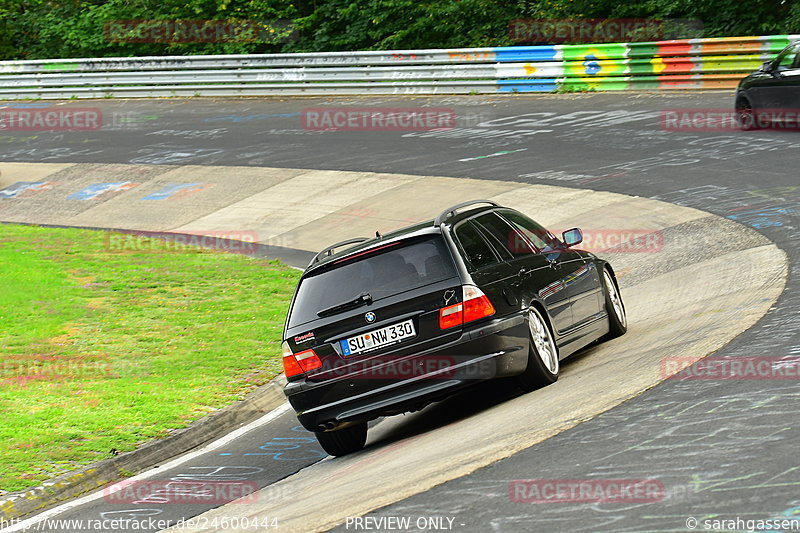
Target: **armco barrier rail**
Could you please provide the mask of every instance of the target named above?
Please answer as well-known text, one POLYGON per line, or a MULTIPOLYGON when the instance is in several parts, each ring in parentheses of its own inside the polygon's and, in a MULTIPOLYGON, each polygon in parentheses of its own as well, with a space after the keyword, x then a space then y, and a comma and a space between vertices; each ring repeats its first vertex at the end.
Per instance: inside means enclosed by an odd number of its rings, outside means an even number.
POLYGON ((40 99, 127 97, 301 95, 415 94, 446 94, 612 90, 711 89, 734 88, 741 77, 757 68, 800 35, 697 39, 634 43, 483 48, 255 55, 183 56, 12 61, 0 62, 0 99, 40 99))

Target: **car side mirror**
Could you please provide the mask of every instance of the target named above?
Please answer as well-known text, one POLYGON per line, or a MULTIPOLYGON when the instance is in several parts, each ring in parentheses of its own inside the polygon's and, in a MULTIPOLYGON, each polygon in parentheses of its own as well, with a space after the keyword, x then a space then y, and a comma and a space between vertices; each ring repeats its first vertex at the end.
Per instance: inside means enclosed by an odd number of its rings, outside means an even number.
POLYGON ((574 228, 563 232, 562 235, 562 240, 567 247, 571 247, 581 243, 583 240, 583 236, 582 231, 578 228, 574 228))
POLYGON ((763 63, 759 69, 761 72, 770 73, 772 70, 772 61, 767 61, 763 63))

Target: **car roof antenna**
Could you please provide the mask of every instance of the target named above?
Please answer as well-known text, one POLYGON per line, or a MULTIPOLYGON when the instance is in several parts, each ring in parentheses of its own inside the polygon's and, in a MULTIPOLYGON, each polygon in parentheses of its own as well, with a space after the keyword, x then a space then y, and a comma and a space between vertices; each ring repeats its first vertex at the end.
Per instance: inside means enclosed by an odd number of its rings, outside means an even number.
POLYGON ((380 231, 376 231, 375 234, 375 236, 377 239, 381 239, 382 237, 379 232, 380 231))

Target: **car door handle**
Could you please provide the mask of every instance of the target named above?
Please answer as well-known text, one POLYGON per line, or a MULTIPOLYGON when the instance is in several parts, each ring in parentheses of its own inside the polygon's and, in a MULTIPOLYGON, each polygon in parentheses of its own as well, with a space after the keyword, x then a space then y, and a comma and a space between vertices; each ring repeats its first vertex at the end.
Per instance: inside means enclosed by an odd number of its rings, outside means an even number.
POLYGON ((530 276, 532 272, 529 270, 523 267, 518 271, 518 276, 522 278, 530 276))

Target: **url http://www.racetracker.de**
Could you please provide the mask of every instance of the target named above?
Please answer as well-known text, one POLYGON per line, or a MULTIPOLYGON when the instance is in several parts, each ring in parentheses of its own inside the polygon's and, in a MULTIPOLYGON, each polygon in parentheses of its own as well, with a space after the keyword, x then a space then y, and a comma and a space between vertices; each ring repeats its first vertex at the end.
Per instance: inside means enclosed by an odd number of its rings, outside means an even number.
MULTIPOLYGON (((23 528, 22 532, 81 531, 87 531, 95 533, 115 532, 120 530, 159 531, 169 528, 177 531, 184 530, 202 530, 206 529, 221 530, 247 530, 260 531, 279 528, 279 519, 272 517, 216 517, 210 518, 202 516, 192 518, 182 519, 177 521, 150 517, 145 517, 137 519, 126 518, 72 519, 45 519, 23 528)), ((21 519, 4 520, 0 518, 0 531, 8 527, 17 526, 21 523, 21 519)))

